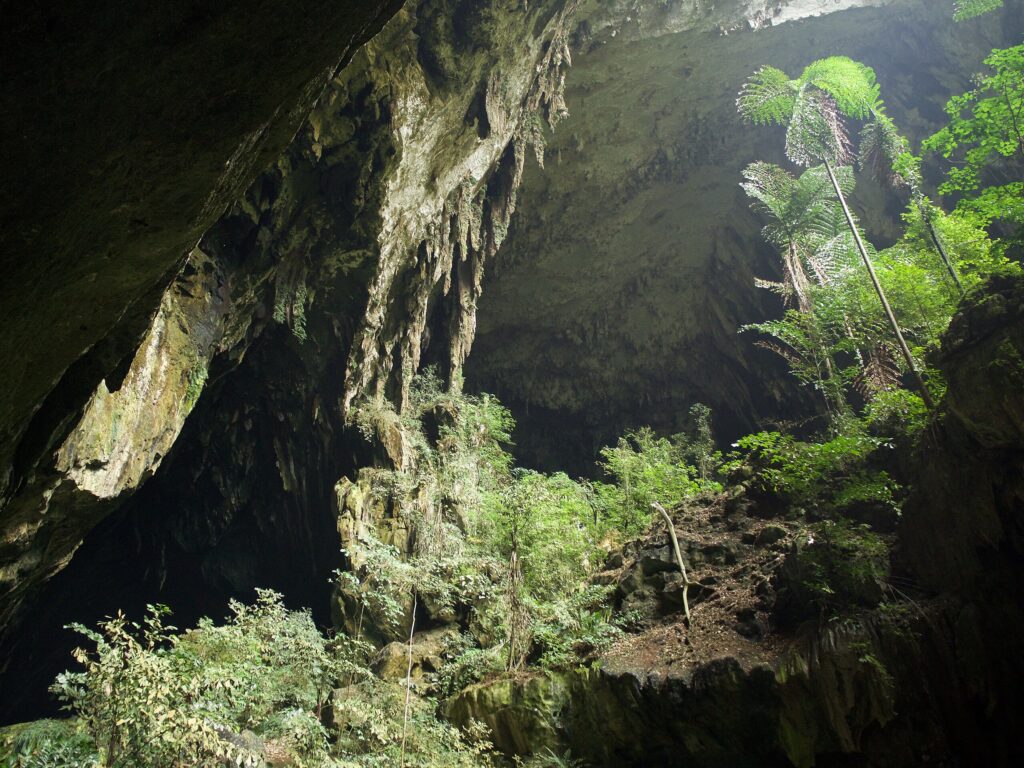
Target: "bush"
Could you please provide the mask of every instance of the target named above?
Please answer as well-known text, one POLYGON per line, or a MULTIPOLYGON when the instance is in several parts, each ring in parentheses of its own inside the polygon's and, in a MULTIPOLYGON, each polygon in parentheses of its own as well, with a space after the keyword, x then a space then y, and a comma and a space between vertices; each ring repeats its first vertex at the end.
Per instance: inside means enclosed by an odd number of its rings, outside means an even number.
POLYGON ((818 616, 833 617, 856 608, 873 608, 881 601, 888 570, 889 549, 885 541, 866 526, 843 520, 822 522, 810 527, 807 540, 788 555, 775 580, 779 593, 775 610, 784 623, 818 616))
POLYGON ((86 768, 99 765, 99 757, 91 740, 77 720, 42 720, 9 727, 0 731, 0 767, 5 768, 86 768))
POLYGON ((828 511, 866 500, 879 501, 895 509, 895 494, 898 487, 885 472, 870 468, 868 461, 874 451, 889 444, 889 440, 870 436, 856 423, 846 434, 839 434, 821 442, 802 442, 790 435, 777 432, 763 432, 745 436, 734 445, 746 453, 735 456, 728 468, 735 469, 745 462, 757 468, 762 479, 771 490, 800 505, 820 505, 828 511))
MULTIPOLYGON (((600 466, 608 476, 614 480, 614 484, 595 484, 598 506, 602 523, 626 537, 638 535, 651 520, 651 504, 656 501, 668 508, 704 490, 718 488, 717 484, 700 480, 698 470, 687 462, 687 454, 693 452, 690 446, 678 435, 671 440, 657 437, 650 428, 645 427, 621 437, 615 446, 602 449, 600 466)), ((712 455, 706 442, 707 436, 702 434, 696 449, 697 457, 709 467, 712 455)))
POLYGON ((144 621, 136 624, 119 615, 102 623, 97 632, 75 624, 74 628, 95 645, 93 650, 77 649, 73 655, 85 670, 60 674, 51 689, 79 719, 103 766, 223 765, 225 760, 238 765, 255 765, 262 756, 236 734, 251 729, 259 738, 281 741, 297 765, 319 766, 327 758, 327 735, 314 726, 335 680, 345 669, 344 654, 317 631, 308 612, 286 611, 278 594, 261 589, 253 606, 231 602, 232 617, 221 627, 204 618, 196 628, 178 636, 165 621, 168 609, 151 605, 144 621))

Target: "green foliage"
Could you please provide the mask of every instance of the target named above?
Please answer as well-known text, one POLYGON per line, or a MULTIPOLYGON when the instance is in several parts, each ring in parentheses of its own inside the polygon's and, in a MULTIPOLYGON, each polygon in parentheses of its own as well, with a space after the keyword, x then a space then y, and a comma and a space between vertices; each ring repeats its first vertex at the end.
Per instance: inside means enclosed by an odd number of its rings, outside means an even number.
POLYGON ((398 509, 413 532, 413 551, 403 552, 374 540, 359 541, 359 552, 348 553, 356 568, 338 575, 340 590, 365 618, 397 639, 405 631, 412 597, 459 622, 463 633, 444 650, 445 663, 433 678, 436 690, 445 696, 473 681, 529 663, 547 667, 572 666, 608 646, 621 632, 610 616, 608 589, 585 587, 588 577, 606 557, 600 543, 640 532, 650 519, 653 500, 671 506, 698 492, 720 487, 711 478, 721 458, 714 446, 710 409, 698 404, 691 409, 688 434, 665 439, 644 428, 602 451, 602 465, 615 483, 580 483, 561 473, 545 474, 515 468, 505 448, 513 425, 507 411, 492 398, 444 391, 436 377, 428 374, 414 381, 406 411, 400 416, 380 403, 364 405, 355 420, 370 440, 398 430, 407 455, 402 467, 373 473, 375 492, 398 509), (447 514, 458 524, 437 524, 447 514))
POLYGON ((569 751, 560 755, 546 747, 543 751, 535 753, 525 760, 516 757, 515 762, 516 768, 582 768, 585 764, 582 760, 574 759, 569 751))
POLYGON ((862 168, 870 170, 874 177, 893 187, 907 187, 917 190, 921 184, 920 160, 911 154, 908 141, 899 132, 894 122, 881 112, 876 112, 860 132, 859 163, 862 168))
POLYGON ((408 728, 405 728, 405 686, 379 680, 368 674, 363 680, 338 690, 332 703, 332 713, 337 741, 334 748, 335 753, 345 756, 338 768, 391 768, 398 765, 404 753, 404 766, 415 768, 486 768, 494 763, 492 749, 486 741, 486 731, 477 725, 463 732, 436 717, 436 702, 426 697, 410 696, 408 728), (403 732, 407 733, 403 749, 403 732))
MULTIPOLYGON (((745 326, 740 330, 759 332, 763 337, 759 344, 782 356, 799 382, 821 393, 827 409, 834 419, 847 417, 851 398, 868 401, 899 386, 907 371, 870 278, 861 267, 851 238, 838 222, 829 220, 829 200, 814 195, 813 168, 796 179, 764 163, 749 167, 745 187, 761 211, 776 217, 765 229, 766 237, 780 248, 786 282, 776 290, 787 297, 794 295, 803 274, 803 301, 780 318, 745 326)), ((959 295, 933 243, 929 226, 942 241, 965 289, 978 285, 995 271, 1017 268, 1006 259, 1005 248, 987 235, 983 218, 961 210, 948 215, 920 200, 912 202, 904 216, 905 234, 894 246, 876 253, 870 249, 880 283, 900 319, 902 332, 912 352, 919 360, 937 345, 957 306, 959 295)), ((932 380, 933 387, 941 388, 941 381, 932 380)))
POLYGON ((506 659, 499 644, 482 648, 473 634, 465 632, 446 638, 442 654, 444 663, 434 676, 434 683, 439 696, 446 697, 452 695, 472 684, 505 671, 506 659))
POLYGON ((789 79, 785 72, 771 66, 762 66, 744 83, 737 100, 737 108, 746 119, 755 125, 786 124, 794 108, 796 96, 795 83, 789 79))
POLYGON ((867 427, 875 435, 890 435, 896 438, 904 437, 914 441, 924 430, 928 422, 928 410, 919 396, 904 389, 893 389, 878 394, 865 409, 864 420, 867 427))
POLYGON ((404 744, 405 766, 485 768, 493 761, 480 726, 463 733, 435 718, 436 702, 421 696, 412 696, 409 728, 405 730, 405 687, 375 678, 368 666, 371 648, 350 638, 327 639, 318 632, 307 613, 286 611, 278 594, 260 590, 255 605, 231 604, 232 617, 221 626, 204 619, 196 628, 179 635, 163 621, 167 610, 154 606, 142 623, 133 623, 120 616, 103 623, 98 631, 76 628, 96 646, 93 651, 75 651, 85 670, 60 675, 53 689, 79 719, 70 721, 44 721, 23 727, 2 746, 11 753, 6 764, 36 768, 68 768, 91 765, 136 768, 188 766, 262 765, 265 755, 298 768, 396 765, 404 744))
POLYGON ((0 768, 90 768, 98 765, 99 757, 91 740, 77 720, 41 720, 20 725, 7 727, 0 732, 0 768))
POLYGON ((889 549, 885 541, 866 526, 841 519, 821 521, 810 527, 807 540, 787 561, 784 572, 786 592, 780 595, 782 610, 793 618, 808 617, 812 609, 827 617, 834 617, 849 611, 853 606, 874 607, 882 599, 882 588, 888 574, 889 549))
POLYGON ((273 310, 273 319, 278 323, 288 326, 297 339, 304 342, 307 338, 306 321, 306 306, 308 298, 308 290, 305 284, 300 282, 296 285, 278 283, 273 310))
POLYGON ((684 458, 696 468, 699 479, 704 482, 710 481, 714 472, 721 462, 721 453, 717 450, 712 428, 712 411, 709 407, 701 403, 694 403, 689 410, 689 433, 684 442, 684 458))
POLYGON ((625 434, 615 446, 602 449, 600 466, 615 484, 595 484, 597 506, 601 523, 617 531, 624 537, 635 536, 643 530, 652 518, 651 504, 656 501, 666 506, 672 506, 704 490, 716 487, 713 483, 698 480, 695 468, 687 462, 688 444, 678 435, 671 440, 657 436, 649 427, 625 434))
POLYGON ((438 674, 438 685, 445 690, 492 670, 501 645, 505 668, 517 668, 529 658, 544 656, 544 664, 567 661, 565 655, 546 654, 537 635, 571 613, 576 593, 602 557, 597 545, 600 533, 589 488, 560 473, 549 475, 513 469, 511 457, 505 449, 513 424, 507 410, 492 398, 444 391, 436 377, 428 374, 414 381, 406 410, 400 417, 378 405, 357 415, 357 422, 369 438, 399 428, 408 457, 403 466, 374 474, 376 492, 396 503, 413 532, 414 551, 404 553, 375 541, 360 541, 357 570, 339 575, 339 588, 376 626, 388 628, 394 637, 414 594, 435 613, 463 617, 465 642, 458 656, 448 654, 450 663, 438 674))
POLYGON ((613 621, 609 601, 614 588, 606 586, 590 585, 540 606, 532 628, 533 639, 539 656, 538 665, 546 667, 567 667, 593 653, 598 653, 609 647, 623 632, 613 621))
POLYGON ((850 422, 851 426, 846 433, 841 433, 819 442, 799 441, 791 435, 777 432, 760 432, 743 437, 734 445, 744 453, 733 461, 745 461, 759 468, 761 476, 772 490, 787 497, 799 505, 840 508, 861 500, 882 501, 895 509, 895 493, 898 488, 885 472, 869 468, 868 460, 873 452, 888 445, 887 439, 867 435, 856 422, 850 422))
MULTIPOLYGON (((790 303, 805 311, 809 308, 809 294, 812 283, 824 284, 830 281, 841 265, 837 263, 837 254, 847 257, 853 247, 842 211, 824 168, 820 166, 806 170, 798 178, 781 168, 770 163, 756 162, 744 169, 745 182, 740 185, 752 200, 752 208, 770 218, 763 230, 764 237, 779 249, 783 267, 783 283, 778 285, 761 280, 759 284, 777 291, 790 303)), ((837 179, 844 193, 851 193, 854 185, 852 171, 846 167, 836 169, 837 179)))
POLYGON ((59 674, 52 690, 79 719, 103 766, 222 765, 224 760, 240 765, 255 765, 260 755, 236 735, 248 730, 290 752, 296 765, 313 766, 326 764, 328 743, 318 718, 331 687, 344 668, 342 656, 316 629, 308 613, 286 611, 278 594, 260 590, 255 606, 231 603, 232 617, 221 627, 204 618, 196 628, 178 636, 164 621, 168 609, 153 605, 142 623, 130 622, 121 614, 102 623, 97 632, 76 624, 74 628, 95 646, 93 650, 78 649, 74 655, 84 670, 59 674))
POLYGON ((812 62, 796 80, 787 80, 785 73, 770 67, 761 67, 744 85, 737 100, 737 108, 744 118, 755 124, 781 124, 786 126, 786 153, 790 160, 799 165, 809 166, 822 160, 841 166, 849 161, 849 143, 842 117, 865 118, 881 109, 878 86, 872 68, 842 56, 832 56, 812 62))
POLYGON ((1003 6, 1003 0, 957 0, 954 4, 954 19, 957 21, 965 21, 986 14, 1003 6))
POLYGON ((949 124, 923 142, 923 148, 955 161, 939 191, 945 195, 962 195, 957 209, 976 213, 986 222, 999 221, 1019 227, 1024 225, 1024 182, 1019 179, 1020 165, 1024 160, 1024 44, 994 51, 984 62, 991 72, 977 76, 975 89, 950 99, 946 106, 949 124), (986 174, 994 168, 1018 177, 1004 184, 992 185, 986 183, 986 174))
POLYGON ((814 61, 805 68, 798 81, 802 85, 809 85, 829 94, 842 114, 855 118, 865 118, 880 109, 880 86, 876 83, 874 71, 870 67, 844 56, 832 56, 814 61))

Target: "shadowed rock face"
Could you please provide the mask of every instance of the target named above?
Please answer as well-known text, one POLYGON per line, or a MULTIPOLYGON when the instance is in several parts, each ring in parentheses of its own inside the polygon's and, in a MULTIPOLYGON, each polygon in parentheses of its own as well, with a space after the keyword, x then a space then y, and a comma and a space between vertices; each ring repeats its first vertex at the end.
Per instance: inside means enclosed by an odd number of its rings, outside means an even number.
POLYGON ((135 319, 135 330, 107 354, 108 367, 131 353, 165 286, 200 236, 289 141, 329 78, 384 23, 398 2, 277 3, 257 1, 208 4, 188 2, 80 4, 7 3, 2 41, 4 80, 0 101, 0 134, 3 138, 0 247, 4 277, 0 303, 3 324, 2 353, 8 367, 8 383, 0 401, 0 492, 8 485, 10 457, 36 409, 57 386, 66 370, 118 326, 135 319))
MULTIPOLYGON (((736 329, 780 310, 778 298, 754 286, 754 277, 775 279, 776 259, 759 234, 761 224, 738 185, 745 165, 760 158, 783 163, 781 130, 745 126, 736 113, 735 96, 746 76, 765 63, 795 74, 814 58, 841 52, 875 67, 890 114, 918 140, 942 123, 945 99, 967 87, 969 77, 990 49, 1020 41, 1020 7, 970 25, 955 23, 931 2, 902 2, 876 8, 863 8, 746 33, 723 34, 717 26, 670 32, 670 20, 640 15, 613 36, 598 20, 580 26, 574 39, 578 48, 566 93, 570 116, 549 139, 546 169, 527 168, 521 203, 496 267, 485 280, 476 346, 467 368, 469 386, 497 393, 521 419, 517 448, 526 460, 547 468, 571 466, 583 472, 597 450, 628 427, 651 423, 668 432, 681 430, 690 404, 697 400, 713 407, 720 436, 728 441, 771 418, 791 418, 808 410, 779 360, 736 329)), ((904 200, 861 181, 855 206, 876 245, 892 242, 904 200)))
POLYGON ((0 404, 0 624, 4 624, 22 591, 64 566, 86 531, 110 510, 112 500, 149 476, 172 445, 201 388, 207 362, 215 349, 224 310, 215 271, 200 255, 175 283, 185 294, 166 288, 198 240, 255 177, 286 146, 330 78, 391 15, 399 3, 388 0, 277 3, 255 1, 204 5, 189 2, 80 4, 7 3, 1 45, 4 72, 0 108, 3 155, 0 188, 0 262, 4 276, 0 290, 0 353, 8 373, 0 404))

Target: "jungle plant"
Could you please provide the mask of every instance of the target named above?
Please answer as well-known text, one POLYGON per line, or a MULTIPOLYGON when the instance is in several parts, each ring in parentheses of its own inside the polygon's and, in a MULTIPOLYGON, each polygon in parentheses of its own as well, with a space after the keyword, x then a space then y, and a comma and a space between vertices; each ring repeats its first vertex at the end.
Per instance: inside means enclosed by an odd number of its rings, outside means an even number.
POLYGON ((99 765, 99 757, 92 741, 79 722, 72 720, 46 719, 3 729, 3 734, 0 738, 0 768, 91 768, 99 765))
POLYGON ((685 447, 683 452, 685 459, 695 467, 700 480, 707 483, 711 482, 714 471, 721 462, 721 453, 717 450, 712 428, 712 409, 703 403, 694 403, 689 410, 689 430, 683 441, 685 447))
POLYGON ((962 297, 965 289, 934 221, 941 213, 923 191, 919 159, 910 152, 909 143, 898 131, 894 122, 882 112, 876 110, 861 133, 859 162, 862 168, 869 169, 874 177, 894 188, 906 188, 910 193, 912 203, 918 215, 955 286, 962 297))
POLYGON ((714 487, 714 483, 705 483, 697 478, 697 470, 686 461, 687 444, 677 436, 671 440, 656 436, 652 429, 646 427, 624 435, 616 444, 602 449, 600 466, 613 482, 612 484, 595 483, 595 488, 602 526, 606 526, 623 537, 637 535, 651 520, 651 504, 656 501, 672 506, 705 489, 714 487))
POLYGON ((772 490, 789 498, 796 504, 810 506, 839 506, 863 499, 886 500, 892 505, 897 487, 885 473, 870 468, 867 461, 873 452, 887 445, 887 439, 868 435, 855 420, 852 427, 823 441, 800 441, 791 435, 777 432, 762 432, 745 436, 734 445, 743 452, 733 461, 746 461, 758 467, 761 475, 772 490))
POLYGON ((84 670, 59 674, 52 690, 79 719, 104 767, 220 766, 225 760, 237 765, 255 765, 261 756, 237 734, 249 730, 288 753, 297 765, 316 766, 327 760, 327 737, 318 720, 329 691, 344 667, 334 646, 317 631, 308 613, 287 611, 276 593, 259 590, 255 605, 231 604, 232 618, 222 626, 203 619, 195 629, 179 635, 165 621, 168 609, 152 605, 143 622, 132 622, 120 614, 100 624, 98 632, 75 624, 74 628, 94 645, 93 650, 79 649, 73 654, 84 670))
POLYGON ((836 56, 811 62, 797 80, 791 80, 781 70, 766 66, 756 71, 742 88, 736 106, 745 118, 755 124, 780 124, 786 126, 786 154, 796 165, 809 166, 817 162, 823 165, 854 242, 889 324, 898 348, 915 379, 926 403, 932 408, 931 398, 873 266, 834 169, 851 162, 850 144, 843 121, 844 117, 863 119, 882 111, 877 83, 872 69, 845 57, 836 56))
POLYGON ((889 549, 884 539, 865 526, 839 518, 820 522, 809 527, 807 537, 802 544, 786 561, 781 573, 781 582, 784 586, 779 595, 777 609, 783 617, 793 621, 812 617, 814 612, 825 618, 835 618, 854 607, 871 608, 881 601, 888 572, 889 549))
POLYGON ((957 0, 954 4, 954 19, 957 21, 965 21, 986 14, 1003 6, 1003 0, 957 0))
POLYGON ((956 160, 939 189, 943 195, 961 195, 956 209, 977 214, 985 223, 998 222, 1019 228, 1024 226, 1024 182, 1019 177, 1024 160, 1024 44, 994 51, 984 61, 990 72, 977 76, 975 89, 950 99, 946 106, 949 124, 922 143, 925 149, 956 160))
MULTIPOLYGON (((756 162, 746 168, 743 175, 746 181, 740 185, 754 202, 752 207, 771 219, 762 231, 765 239, 779 249, 783 263, 783 283, 775 284, 760 280, 759 285, 773 289, 787 299, 793 297, 796 308, 803 313, 811 310, 810 292, 812 283, 827 284, 836 270, 829 255, 834 252, 836 238, 841 237, 846 226, 832 192, 830 181, 820 166, 806 170, 798 178, 772 163, 756 162)), ((838 169, 843 190, 852 191, 853 177, 849 167, 838 169)))

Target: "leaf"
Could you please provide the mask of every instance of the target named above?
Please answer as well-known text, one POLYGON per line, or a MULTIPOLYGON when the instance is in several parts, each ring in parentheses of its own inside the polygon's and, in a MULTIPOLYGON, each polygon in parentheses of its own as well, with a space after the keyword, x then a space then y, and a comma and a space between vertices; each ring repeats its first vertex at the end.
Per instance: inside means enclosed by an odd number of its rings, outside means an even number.
POLYGON ((854 118, 865 118, 874 112, 881 112, 880 89, 876 81, 874 72, 870 67, 844 56, 834 56, 814 61, 806 67, 798 81, 803 86, 810 85, 830 95, 841 113, 854 118))
POLYGON ((737 108, 744 118, 755 125, 786 124, 792 112, 797 90, 794 84, 782 70, 768 66, 761 66, 743 86, 737 99, 737 108))
POLYGON ((790 160, 799 165, 809 166, 818 162, 827 161, 835 166, 849 165, 851 157, 849 140, 835 101, 829 94, 804 85, 798 92, 786 136, 786 153, 790 160))

